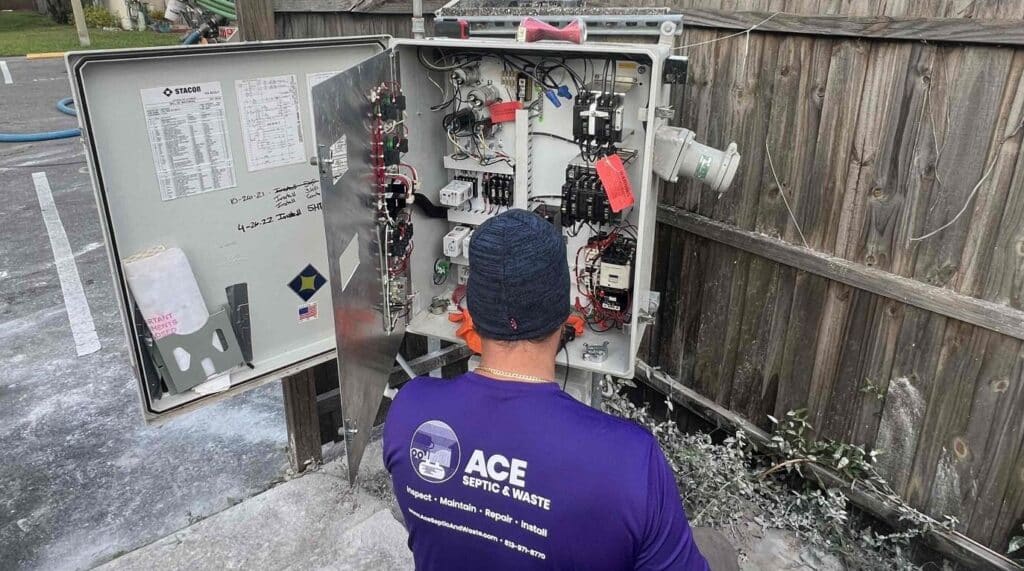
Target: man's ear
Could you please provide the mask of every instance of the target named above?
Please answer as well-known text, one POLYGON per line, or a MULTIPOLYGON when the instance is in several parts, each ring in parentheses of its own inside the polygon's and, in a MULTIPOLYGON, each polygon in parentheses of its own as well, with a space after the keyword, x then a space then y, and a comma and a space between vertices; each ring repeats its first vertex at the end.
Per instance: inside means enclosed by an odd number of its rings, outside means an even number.
POLYGON ((561 334, 560 341, 558 349, 560 351, 571 341, 575 340, 576 336, 576 332, 574 327, 566 322, 561 329, 561 334))

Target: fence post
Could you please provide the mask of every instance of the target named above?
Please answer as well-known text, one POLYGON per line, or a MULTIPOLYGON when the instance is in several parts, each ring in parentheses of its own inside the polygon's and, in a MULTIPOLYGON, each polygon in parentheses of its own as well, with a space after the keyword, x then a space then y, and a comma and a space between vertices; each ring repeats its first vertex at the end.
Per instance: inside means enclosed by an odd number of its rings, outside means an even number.
POLYGON ((273 0, 237 0, 235 4, 238 20, 239 32, 243 41, 272 40, 276 38, 276 32, 273 8, 273 0))
POLYGON ((315 374, 316 366, 302 371, 282 379, 282 384, 288 439, 288 456, 291 469, 296 473, 301 473, 308 467, 322 461, 322 448, 317 407, 315 374))
POLYGON ((83 6, 81 0, 71 0, 74 21, 79 40, 80 46, 85 47, 89 47, 91 43, 88 30, 86 25, 83 6))

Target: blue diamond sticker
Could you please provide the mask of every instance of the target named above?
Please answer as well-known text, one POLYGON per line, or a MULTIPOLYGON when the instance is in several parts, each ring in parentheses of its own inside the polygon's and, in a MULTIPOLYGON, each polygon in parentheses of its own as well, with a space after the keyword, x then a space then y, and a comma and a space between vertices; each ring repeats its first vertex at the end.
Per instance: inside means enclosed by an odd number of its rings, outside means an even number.
POLYGON ((309 301, 327 282, 326 278, 319 273, 313 265, 309 264, 292 280, 288 283, 288 287, 293 291, 304 301, 309 301))

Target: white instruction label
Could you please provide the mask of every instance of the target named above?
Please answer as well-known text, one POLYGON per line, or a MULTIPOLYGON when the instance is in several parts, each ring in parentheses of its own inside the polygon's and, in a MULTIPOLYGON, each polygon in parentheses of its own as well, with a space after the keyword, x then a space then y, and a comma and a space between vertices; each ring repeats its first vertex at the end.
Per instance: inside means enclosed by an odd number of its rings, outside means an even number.
POLYGON ((166 201, 181 197, 235 187, 236 180, 227 132, 227 122, 221 85, 218 81, 188 85, 164 86, 140 90, 151 149, 162 200, 166 201))
POLYGON ((337 183, 344 174, 348 172, 347 152, 347 138, 345 134, 330 147, 332 163, 331 164, 333 183, 337 183))
POLYGON ((236 80, 235 84, 248 170, 255 171, 304 162, 306 158, 303 140, 296 78, 294 74, 274 77, 236 80))

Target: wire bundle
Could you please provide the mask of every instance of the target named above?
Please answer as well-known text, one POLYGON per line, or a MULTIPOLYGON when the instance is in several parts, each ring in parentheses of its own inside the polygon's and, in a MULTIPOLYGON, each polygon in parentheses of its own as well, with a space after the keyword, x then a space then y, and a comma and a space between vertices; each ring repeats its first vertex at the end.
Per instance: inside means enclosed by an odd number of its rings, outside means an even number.
POLYGON ((604 255, 617 241, 626 238, 636 242, 635 226, 625 225, 614 228, 608 234, 595 232, 595 236, 577 250, 575 260, 575 277, 578 295, 574 309, 582 315, 590 330, 599 333, 621 328, 631 320, 631 301, 627 292, 623 310, 617 311, 606 309, 602 304, 602 292, 595 285, 599 271, 599 265, 604 255))

